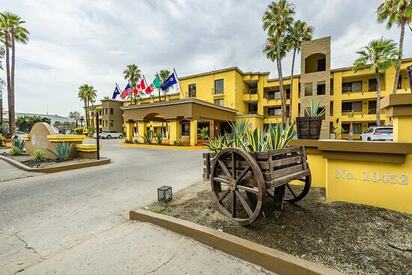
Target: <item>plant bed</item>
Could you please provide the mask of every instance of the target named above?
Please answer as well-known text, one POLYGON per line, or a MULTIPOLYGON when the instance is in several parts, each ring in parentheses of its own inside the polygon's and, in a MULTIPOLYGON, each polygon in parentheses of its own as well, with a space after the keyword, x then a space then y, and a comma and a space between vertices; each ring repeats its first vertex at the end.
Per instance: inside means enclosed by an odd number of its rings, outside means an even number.
POLYGON ((209 181, 193 185, 175 194, 173 200, 168 203, 154 203, 147 207, 151 211, 172 216, 223 231, 254 242, 330 267, 349 274, 404 274, 412 269, 412 215, 403 214, 393 211, 373 207, 343 203, 326 203, 324 189, 318 188, 312 188, 308 196, 297 205, 286 204, 283 210, 274 212, 265 218, 260 218, 251 226, 244 227, 232 222, 220 212, 211 191, 209 181))

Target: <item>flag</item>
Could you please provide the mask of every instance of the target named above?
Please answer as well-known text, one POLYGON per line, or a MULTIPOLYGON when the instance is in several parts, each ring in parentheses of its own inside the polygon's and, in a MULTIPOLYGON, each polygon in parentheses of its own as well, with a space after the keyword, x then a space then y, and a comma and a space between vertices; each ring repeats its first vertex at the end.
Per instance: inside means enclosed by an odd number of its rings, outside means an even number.
POLYGON ((132 89, 129 83, 128 83, 125 88, 120 95, 120 97, 123 101, 132 91, 132 89))
POLYGON ((137 95, 139 91, 137 87, 136 86, 133 90, 133 92, 136 96, 137 95))
POLYGON ((138 91, 142 91, 142 92, 146 90, 147 86, 144 79, 143 77, 137 85, 137 89, 138 91))
POLYGON ((175 72, 174 72, 162 83, 161 88, 164 91, 168 89, 168 88, 176 84, 177 84, 177 78, 175 72))
POLYGON ((159 76, 157 74, 155 78, 153 81, 154 88, 160 88, 161 86, 161 80, 159 76))
POLYGON ((151 84, 145 89, 145 93, 149 95, 154 91, 155 87, 153 83, 151 84))
POLYGON ((113 100, 116 99, 117 96, 120 95, 121 91, 120 93, 120 89, 117 84, 116 82, 116 86, 113 92, 112 98, 113 100))

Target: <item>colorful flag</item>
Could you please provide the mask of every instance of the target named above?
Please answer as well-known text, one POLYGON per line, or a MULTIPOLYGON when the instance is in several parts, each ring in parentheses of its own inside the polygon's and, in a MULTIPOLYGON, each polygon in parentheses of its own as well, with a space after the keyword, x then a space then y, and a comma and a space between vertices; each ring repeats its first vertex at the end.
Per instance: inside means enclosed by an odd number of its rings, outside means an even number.
POLYGON ((139 90, 136 86, 133 90, 133 92, 136 96, 138 94, 139 90))
POLYGON ((159 76, 157 74, 154 80, 153 79, 153 84, 155 88, 160 88, 161 86, 161 80, 159 76))
POLYGON ((120 95, 121 91, 120 93, 120 89, 117 84, 116 82, 116 86, 113 92, 112 98, 113 100, 116 99, 117 96, 120 95))
POLYGON ((149 95, 154 91, 155 87, 153 83, 151 84, 145 89, 145 93, 149 95))
POLYGON ((125 88, 120 95, 120 97, 123 101, 132 91, 132 89, 129 83, 128 83, 125 88))
POLYGON ((138 91, 142 91, 142 92, 146 90, 147 86, 144 79, 143 77, 137 85, 137 87, 138 91))
POLYGON ((164 91, 168 89, 168 88, 176 84, 177 84, 177 78, 175 72, 174 72, 162 83, 161 88, 164 91))

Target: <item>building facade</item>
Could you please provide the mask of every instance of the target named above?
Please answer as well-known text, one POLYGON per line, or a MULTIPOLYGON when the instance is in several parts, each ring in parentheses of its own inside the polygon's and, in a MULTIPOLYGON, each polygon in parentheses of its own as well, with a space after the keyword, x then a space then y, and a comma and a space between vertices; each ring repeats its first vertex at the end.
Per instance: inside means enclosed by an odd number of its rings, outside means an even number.
MULTIPOLYGON (((228 128, 227 121, 234 121, 238 119, 246 119, 251 127, 263 128, 270 124, 281 122, 282 113, 278 79, 269 79, 269 72, 244 72, 235 66, 180 78, 180 93, 165 96, 146 98, 136 104, 125 103, 121 108, 121 103, 117 104, 123 113, 123 120, 117 119, 114 123, 116 129, 125 128, 127 140, 144 142, 143 135, 149 131, 161 134, 165 143, 174 143, 178 142, 194 144, 198 142, 200 129, 207 128, 209 138, 224 133, 228 128), (221 113, 221 118, 214 116, 221 113), (202 106, 201 112, 198 106, 202 106)), ((369 127, 376 124, 376 81, 374 73, 368 68, 355 73, 352 67, 331 69, 331 41, 330 36, 302 43, 300 74, 293 77, 285 76, 283 80, 287 109, 291 111, 292 122, 297 116, 304 116, 305 109, 309 107, 311 100, 318 100, 325 109, 325 113, 322 125, 321 138, 348 138, 349 126, 353 124, 354 139, 359 138, 361 133, 369 127)), ((411 93, 406 68, 412 64, 412 59, 403 59, 401 66, 400 78, 397 93, 411 93)), ((395 75, 395 68, 391 68, 381 75, 382 97, 391 93, 395 75)), ((390 125, 392 121, 381 112, 381 125, 390 125)))

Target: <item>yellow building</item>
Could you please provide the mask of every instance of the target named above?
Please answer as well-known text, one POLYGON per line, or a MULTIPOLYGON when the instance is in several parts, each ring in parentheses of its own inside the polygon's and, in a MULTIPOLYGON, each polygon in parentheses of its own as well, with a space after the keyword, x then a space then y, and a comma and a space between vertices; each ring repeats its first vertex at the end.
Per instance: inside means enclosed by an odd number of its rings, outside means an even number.
MULTIPOLYGON (((281 104, 278 79, 269 79, 269 72, 244 72, 235 66, 180 78, 180 94, 167 95, 160 98, 156 97, 147 98, 136 104, 126 104, 122 107, 127 139, 143 142, 142 136, 150 130, 161 133, 165 143, 174 143, 178 142, 194 144, 198 142, 200 129, 207 127, 209 137, 221 134, 228 128, 226 120, 234 120, 242 118, 248 120, 250 127, 257 127, 261 128, 271 123, 281 122, 281 104), (221 111, 227 112, 225 119, 212 116, 221 111), (199 104, 206 108, 202 114, 195 113, 199 104), (189 108, 191 112, 187 112, 183 115, 184 108, 189 108)), ((321 138, 329 138, 335 136, 339 138, 348 138, 349 124, 353 123, 354 139, 359 138, 360 133, 376 123, 376 81, 373 71, 366 69, 355 73, 352 67, 331 69, 330 37, 305 42, 302 47, 301 56, 301 73, 295 76, 291 84, 290 76, 284 77, 284 87, 287 99, 287 109, 291 108, 292 120, 299 116, 303 116, 305 108, 309 106, 311 100, 319 100, 326 110, 322 126, 321 138), (353 117, 349 115, 353 111, 353 117)), ((391 93, 396 69, 392 68, 381 74, 382 97, 391 93)), ((398 93, 406 93, 410 91, 406 68, 412 64, 412 59, 404 59, 401 66, 401 70, 398 93)), ((381 117, 381 125, 388 125, 393 123, 385 115, 383 110, 381 117)))

